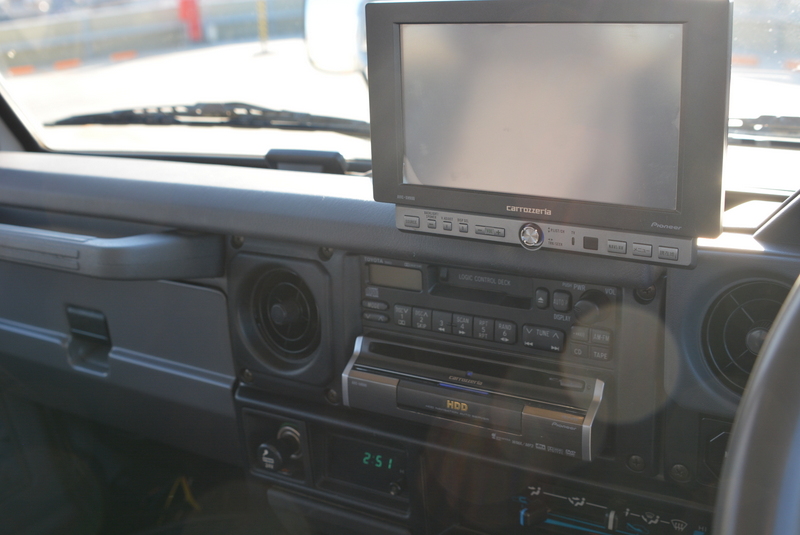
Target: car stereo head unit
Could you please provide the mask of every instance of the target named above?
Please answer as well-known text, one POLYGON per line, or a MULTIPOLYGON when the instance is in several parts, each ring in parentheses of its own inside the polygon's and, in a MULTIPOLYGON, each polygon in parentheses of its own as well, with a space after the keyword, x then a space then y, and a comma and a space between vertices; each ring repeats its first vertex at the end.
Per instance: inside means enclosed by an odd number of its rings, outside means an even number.
POLYGON ((725 147, 730 56, 731 4, 725 0, 543 0, 501 1, 370 3, 367 8, 374 198, 398 205, 397 225, 400 229, 520 244, 531 249, 543 247, 682 265, 690 263, 693 239, 720 233, 722 159, 725 147))

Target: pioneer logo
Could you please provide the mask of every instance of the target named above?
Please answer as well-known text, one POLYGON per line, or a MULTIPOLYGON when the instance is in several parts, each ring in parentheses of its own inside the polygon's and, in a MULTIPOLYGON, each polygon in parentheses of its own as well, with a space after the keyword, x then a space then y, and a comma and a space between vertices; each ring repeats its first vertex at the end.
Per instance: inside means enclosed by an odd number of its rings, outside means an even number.
POLYGON ((678 230, 682 229, 682 226, 676 226, 663 224, 653 221, 650 228, 654 227, 665 230, 678 230))
POLYGON ((572 431, 576 430, 578 428, 577 427, 559 423, 557 422, 553 422, 552 421, 551 426, 572 431))
POLYGON ((467 403, 450 400, 446 400, 446 405, 447 409, 450 409, 460 411, 468 411, 468 405, 467 403))
POLYGON ((508 205, 506 208, 507 211, 512 212, 523 213, 527 214, 544 215, 548 216, 552 215, 551 209, 541 208, 533 208, 514 206, 508 205))

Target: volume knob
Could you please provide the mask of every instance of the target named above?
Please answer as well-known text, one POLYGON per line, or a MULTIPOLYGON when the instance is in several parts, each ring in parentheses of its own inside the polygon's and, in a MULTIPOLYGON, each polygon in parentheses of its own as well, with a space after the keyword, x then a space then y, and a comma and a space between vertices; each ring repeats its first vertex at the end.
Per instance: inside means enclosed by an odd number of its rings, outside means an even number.
POLYGON ((596 290, 589 290, 581 296, 575 304, 573 308, 575 316, 578 322, 584 324, 592 324, 605 318, 608 314, 611 302, 605 294, 596 290))
POLYGON ((531 223, 527 223, 521 227, 519 234, 521 243, 526 249, 535 250, 541 247, 544 241, 544 233, 538 225, 531 223))

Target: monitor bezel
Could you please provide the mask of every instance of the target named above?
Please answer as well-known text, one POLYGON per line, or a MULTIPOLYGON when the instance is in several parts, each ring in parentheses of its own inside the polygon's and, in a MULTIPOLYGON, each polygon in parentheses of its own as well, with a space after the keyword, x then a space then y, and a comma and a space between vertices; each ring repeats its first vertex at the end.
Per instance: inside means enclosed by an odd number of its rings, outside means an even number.
POLYGON ((727 136, 728 89, 730 77, 731 26, 732 6, 725 0, 497 0, 430 2, 375 2, 366 5, 373 172, 373 191, 375 200, 400 205, 538 221, 683 237, 715 237, 721 232, 722 197, 722 168, 727 136), (400 31, 401 24, 432 24, 488 23, 599 23, 682 24, 683 38, 677 210, 665 210, 502 193, 403 184, 404 131, 403 125, 400 31))

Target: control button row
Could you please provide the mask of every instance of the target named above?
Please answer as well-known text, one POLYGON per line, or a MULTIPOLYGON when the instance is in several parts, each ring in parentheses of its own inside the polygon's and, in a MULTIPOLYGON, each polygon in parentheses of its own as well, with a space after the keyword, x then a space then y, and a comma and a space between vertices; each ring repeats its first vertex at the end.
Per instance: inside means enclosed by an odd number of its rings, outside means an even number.
MULTIPOLYGON (((552 308, 558 312, 569 312, 572 308, 572 297, 569 292, 561 290, 555 290, 552 295, 552 308)), ((550 305, 550 292, 545 288, 538 288, 535 292, 535 306, 540 309, 547 309, 550 305)))
MULTIPOLYGON (((631 252, 633 256, 645 258, 652 258, 654 246, 651 244, 632 242, 631 245, 631 252)), ((679 249, 674 247, 657 246, 657 257, 662 260, 679 261, 679 249)), ((620 240, 607 240, 607 252, 613 254, 626 255, 628 252, 628 242, 620 240)), ((599 241, 597 237, 583 237, 583 248, 586 250, 591 250, 595 251, 599 250, 599 241)))
MULTIPOLYGON (((502 227, 497 227, 482 225, 477 225, 473 228, 476 235, 497 237, 505 237, 506 233, 506 229, 502 227)), ((421 227, 420 218, 417 216, 405 215, 403 224, 407 228, 413 228, 417 229, 421 227)), ((427 218, 425 223, 427 228, 432 230, 436 230, 438 226, 438 221, 434 218, 427 218)), ((441 229, 445 231, 452 231, 454 228, 453 221, 449 220, 443 220, 441 229)), ((469 233, 469 223, 458 222, 458 229, 459 233, 469 233)))
POLYGON ((396 325, 460 336, 508 344, 515 344, 517 340, 517 326, 513 322, 489 318, 475 317, 461 314, 404 305, 395 305, 393 311, 393 320, 396 325))
POLYGON ((580 342, 604 345, 608 346, 611 345, 612 335, 610 331, 579 326, 572 326, 570 333, 570 340, 574 342, 580 342))

